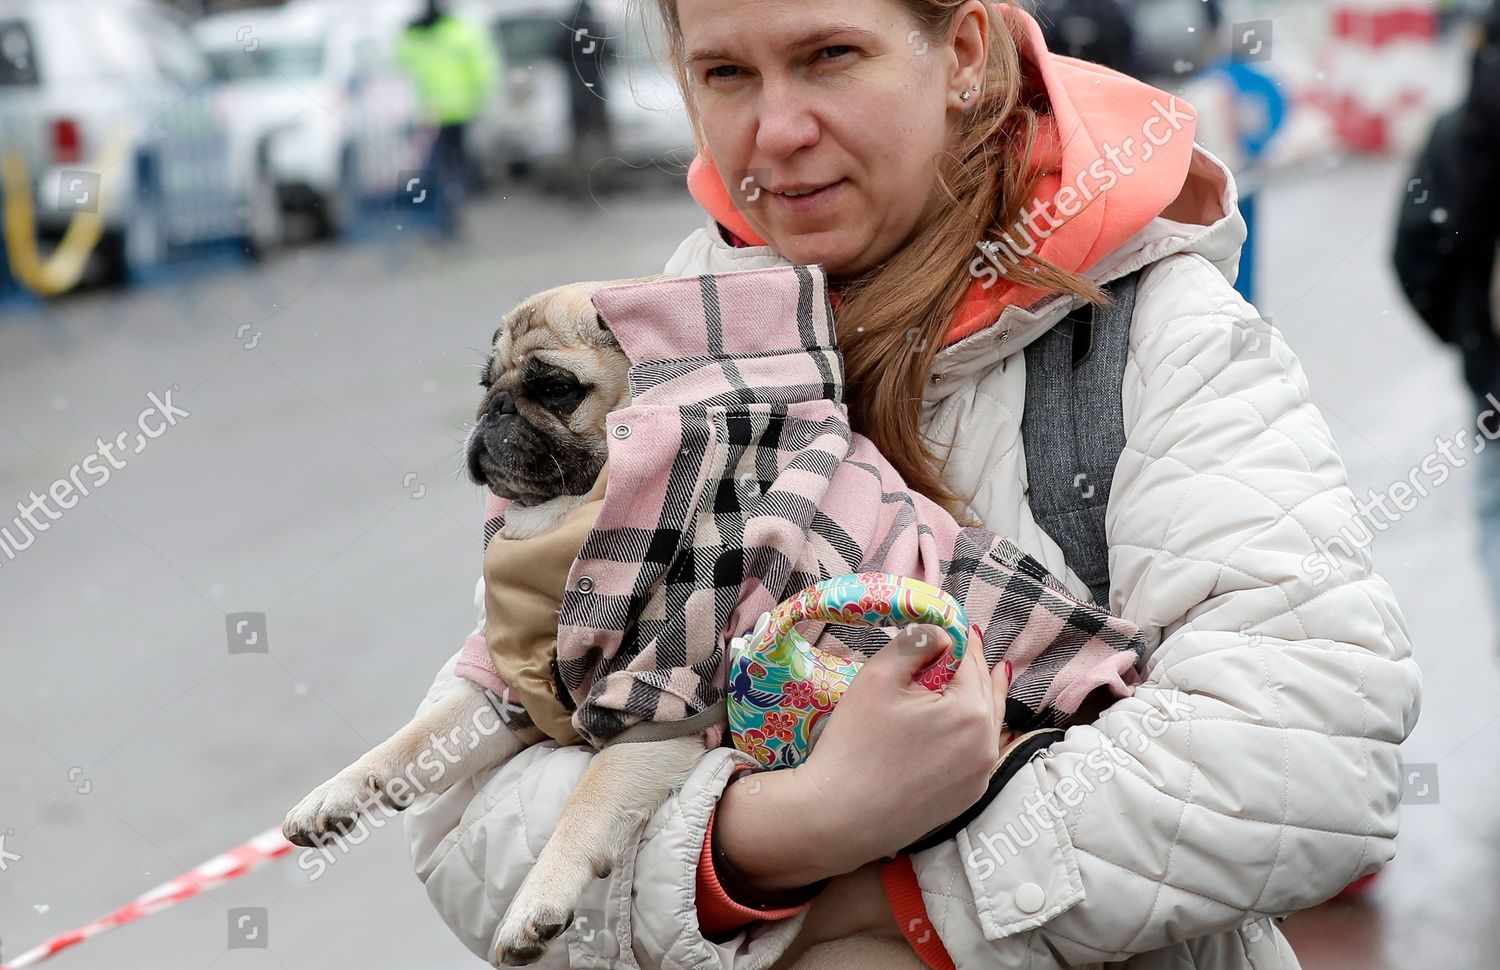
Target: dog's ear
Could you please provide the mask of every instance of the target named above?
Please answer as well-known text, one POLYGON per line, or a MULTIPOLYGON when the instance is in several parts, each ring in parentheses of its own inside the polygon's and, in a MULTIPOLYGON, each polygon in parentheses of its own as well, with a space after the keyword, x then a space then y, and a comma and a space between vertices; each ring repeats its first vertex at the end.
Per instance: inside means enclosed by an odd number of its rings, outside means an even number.
POLYGON ((620 345, 602 315, 596 312, 595 319, 598 329, 596 336, 596 342, 600 346, 620 351, 620 345))

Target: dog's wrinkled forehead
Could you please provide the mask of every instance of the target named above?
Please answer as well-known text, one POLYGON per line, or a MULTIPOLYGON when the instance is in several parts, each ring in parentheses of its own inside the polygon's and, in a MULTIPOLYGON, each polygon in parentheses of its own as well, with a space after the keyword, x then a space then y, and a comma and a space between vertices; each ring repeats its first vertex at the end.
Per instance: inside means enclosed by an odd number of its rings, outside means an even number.
POLYGON ((586 351, 595 349, 618 350, 618 344, 589 299, 590 294, 602 284, 594 281, 564 285, 530 297, 513 309, 493 336, 492 345, 499 366, 513 365, 529 355, 539 351, 558 350, 586 351))

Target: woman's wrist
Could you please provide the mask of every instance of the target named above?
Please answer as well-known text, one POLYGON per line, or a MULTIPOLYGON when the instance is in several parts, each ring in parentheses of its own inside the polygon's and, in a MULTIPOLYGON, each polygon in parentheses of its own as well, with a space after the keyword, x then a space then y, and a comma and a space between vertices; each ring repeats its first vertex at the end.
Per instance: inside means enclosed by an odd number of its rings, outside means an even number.
POLYGON ((983 812, 1009 781, 1036 755, 1064 737, 1065 733, 1062 728, 1045 728, 1017 735, 1012 735, 1002 751, 1000 762, 991 776, 985 793, 972 805, 953 819, 929 832, 902 849, 900 854, 908 855, 928 849, 953 838, 983 812))
POLYGON ((713 833, 717 858, 732 868, 743 883, 770 892, 798 889, 858 868, 859 862, 846 859, 837 838, 847 838, 847 826, 839 826, 837 813, 809 796, 805 780, 795 769, 739 772, 725 788, 716 811, 713 833))

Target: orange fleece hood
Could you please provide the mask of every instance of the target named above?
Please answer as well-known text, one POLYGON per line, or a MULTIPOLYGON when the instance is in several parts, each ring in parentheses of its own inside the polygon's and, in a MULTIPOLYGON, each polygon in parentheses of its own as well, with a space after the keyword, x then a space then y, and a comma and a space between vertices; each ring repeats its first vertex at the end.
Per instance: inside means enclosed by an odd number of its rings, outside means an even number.
MULTIPOLYGON (((1006 2, 993 6, 1021 30, 1023 70, 1044 88, 1050 105, 1032 161, 1032 171, 1044 173, 1029 211, 1038 214, 995 241, 1001 253, 1034 254, 1066 270, 1081 273, 1141 230, 1171 204, 1184 186, 1193 154, 1197 112, 1184 100, 1108 68, 1048 51, 1038 24, 1028 13, 1006 2)), ((950 344, 995 322, 1007 305, 1030 306, 1046 293, 1020 286, 987 269, 993 265, 976 249, 980 271, 950 324, 943 343, 950 344)), ((714 163, 701 152, 690 165, 687 180, 692 197, 719 223, 751 246, 767 245, 738 209, 714 163)))

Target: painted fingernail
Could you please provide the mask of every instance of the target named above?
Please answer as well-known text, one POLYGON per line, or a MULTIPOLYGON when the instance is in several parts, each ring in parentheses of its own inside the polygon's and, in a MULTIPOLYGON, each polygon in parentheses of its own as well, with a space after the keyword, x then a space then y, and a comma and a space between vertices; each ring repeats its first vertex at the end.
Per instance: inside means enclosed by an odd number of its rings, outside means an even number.
POLYGON ((1012 663, 1008 660, 1004 662, 1004 670, 1007 683, 1012 680, 1012 663))

